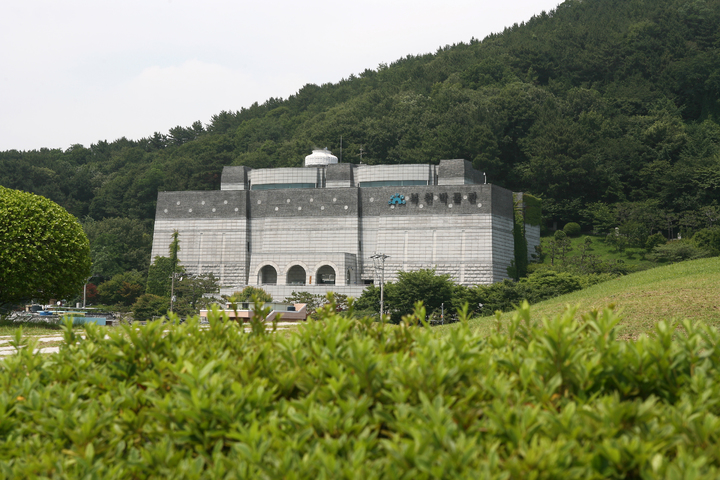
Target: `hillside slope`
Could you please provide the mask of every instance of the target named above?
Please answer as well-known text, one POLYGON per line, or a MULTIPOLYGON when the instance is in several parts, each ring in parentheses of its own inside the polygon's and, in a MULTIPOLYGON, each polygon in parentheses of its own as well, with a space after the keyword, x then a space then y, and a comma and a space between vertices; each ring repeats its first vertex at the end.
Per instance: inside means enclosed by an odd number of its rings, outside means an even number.
POLYGON ((205 126, 200 122, 136 140, 123 139, 67 149, 0 153, 0 185, 45 195, 80 216, 152 219, 158 190, 217 189, 223 165, 262 167, 298 166, 313 146, 327 147, 339 153, 342 135, 343 161, 358 162, 361 147, 365 163, 424 163, 446 158, 465 158, 487 173, 490 182, 512 189, 530 191, 545 198, 546 217, 563 222, 578 218, 580 207, 591 202, 657 199, 661 206, 679 211, 694 209, 720 199, 720 128, 714 119, 720 119, 720 0, 657 0, 569 0, 550 11, 484 39, 441 48, 434 54, 410 56, 330 85, 306 85, 287 100, 273 98, 240 110, 219 112, 205 126))
MULTIPOLYGON (((684 262, 648 270, 621 277, 592 287, 548 300, 531 306, 534 319, 539 320, 544 316, 554 316, 562 312, 567 306, 578 307, 578 316, 594 309, 601 309, 612 304, 623 315, 621 338, 634 338, 643 333, 651 332, 658 321, 691 319, 720 328, 720 257, 684 262)), ((471 320, 473 327, 483 332, 490 332, 496 325, 494 317, 483 317, 471 320)), ((501 320, 506 323, 511 316, 513 312, 502 314, 501 320)), ((438 328, 442 333, 456 327, 451 325, 438 328)))

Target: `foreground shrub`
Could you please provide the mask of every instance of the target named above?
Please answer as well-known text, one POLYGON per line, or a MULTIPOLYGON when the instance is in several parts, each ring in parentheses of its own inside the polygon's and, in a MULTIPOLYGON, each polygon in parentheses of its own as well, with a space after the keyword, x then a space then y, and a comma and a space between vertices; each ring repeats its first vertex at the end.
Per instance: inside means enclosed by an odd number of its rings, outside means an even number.
MULTIPOLYGON (((526 305, 487 339, 474 334, 465 320, 445 336, 430 328, 408 326, 423 321, 423 309, 397 327, 338 315, 327 306, 320 322, 310 322, 293 335, 269 333, 261 322, 254 322, 248 332, 214 313, 207 329, 200 328, 196 318, 178 326, 153 322, 144 327, 105 329, 88 324, 84 340, 66 328, 65 344, 57 355, 35 355, 32 345, 0 363, 0 477, 149 478, 718 478, 720 462, 720 336, 716 331, 684 322, 682 332, 666 322, 658 323, 654 337, 627 343, 615 340, 617 318, 610 309, 575 320, 573 310, 536 324, 526 305)), ((23 341, 18 335, 12 344, 20 346, 23 341)))

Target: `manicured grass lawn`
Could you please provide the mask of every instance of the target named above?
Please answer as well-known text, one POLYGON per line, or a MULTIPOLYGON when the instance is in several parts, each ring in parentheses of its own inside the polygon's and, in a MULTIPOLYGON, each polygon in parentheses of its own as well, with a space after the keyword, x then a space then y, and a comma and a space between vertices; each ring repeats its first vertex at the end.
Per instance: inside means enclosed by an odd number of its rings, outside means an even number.
MULTIPOLYGON (((634 273, 582 290, 541 302, 532 306, 533 318, 539 320, 544 316, 553 316, 562 312, 567 305, 578 306, 578 315, 613 304, 624 317, 620 324, 622 338, 634 338, 643 333, 651 333, 659 320, 676 320, 689 319, 702 322, 720 329, 720 257, 684 262, 634 273)), ((495 317, 481 317, 470 320, 472 327, 488 335, 496 326, 495 317)), ((501 315, 501 323, 506 325, 513 312, 501 315)), ((438 332, 446 333, 454 326, 436 327, 438 332)))

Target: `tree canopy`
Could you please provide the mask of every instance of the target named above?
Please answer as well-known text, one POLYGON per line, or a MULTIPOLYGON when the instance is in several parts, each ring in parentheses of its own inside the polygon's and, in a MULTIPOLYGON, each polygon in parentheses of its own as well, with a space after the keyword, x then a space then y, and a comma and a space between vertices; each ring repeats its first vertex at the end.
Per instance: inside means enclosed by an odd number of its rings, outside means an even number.
POLYGON ((89 242, 78 221, 63 208, 46 198, 29 193, 0 187, 0 304, 17 303, 31 299, 46 301, 50 299, 61 299, 78 295, 90 272, 91 263, 89 242))
MULTIPOLYGON (((385 291, 384 305, 386 312, 390 313, 393 322, 399 322, 403 315, 412 314, 416 302, 421 301, 429 314, 441 312, 444 302, 447 313, 452 310, 451 302, 455 285, 448 275, 437 275, 434 269, 422 269, 417 271, 401 271, 397 272, 398 277, 397 282, 387 282, 384 287, 385 291)), ((355 303, 356 308, 361 311, 378 311, 380 306, 380 290, 378 286, 371 285, 364 290, 361 296, 355 303)))

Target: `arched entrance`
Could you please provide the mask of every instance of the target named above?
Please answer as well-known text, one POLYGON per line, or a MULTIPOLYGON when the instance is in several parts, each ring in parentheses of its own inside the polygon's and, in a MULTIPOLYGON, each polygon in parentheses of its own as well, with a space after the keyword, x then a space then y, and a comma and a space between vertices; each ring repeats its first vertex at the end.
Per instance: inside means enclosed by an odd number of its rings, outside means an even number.
POLYGON ((286 285, 306 285, 306 271, 302 266, 298 265, 293 265, 288 271, 286 277, 286 285))
POLYGON ((332 266, 326 265, 322 265, 317 271, 316 276, 317 280, 317 284, 335 285, 336 281, 336 273, 332 266))
POLYGON ((262 266, 259 276, 260 284, 264 284, 271 285, 277 284, 277 271, 273 266, 269 265, 262 266))

